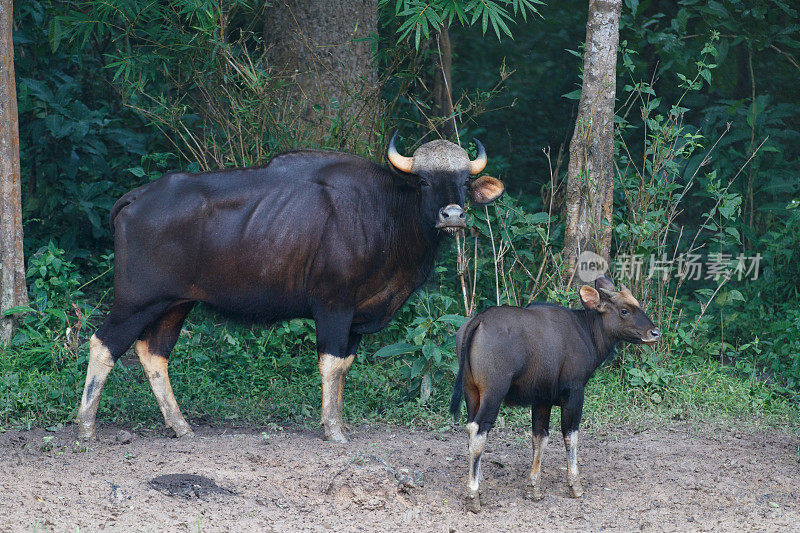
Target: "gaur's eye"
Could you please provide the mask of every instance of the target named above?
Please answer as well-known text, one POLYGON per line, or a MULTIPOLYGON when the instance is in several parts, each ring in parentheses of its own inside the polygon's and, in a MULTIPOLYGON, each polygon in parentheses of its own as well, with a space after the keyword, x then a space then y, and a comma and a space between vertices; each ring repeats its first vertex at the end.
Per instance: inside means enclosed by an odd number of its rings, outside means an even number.
POLYGON ((417 184, 421 187, 430 187, 430 182, 424 179, 420 179, 417 184))
POLYGON ((623 317, 625 317, 629 315, 629 311, 627 309, 623 309, 620 311, 620 315, 623 317))

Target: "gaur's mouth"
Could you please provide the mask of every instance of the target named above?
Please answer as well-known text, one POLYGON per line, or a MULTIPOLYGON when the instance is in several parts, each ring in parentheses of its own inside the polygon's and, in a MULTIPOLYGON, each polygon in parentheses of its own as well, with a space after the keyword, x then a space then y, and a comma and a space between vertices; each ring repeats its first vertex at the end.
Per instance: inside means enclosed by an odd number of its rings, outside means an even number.
POLYGON ((658 336, 653 336, 643 337, 637 340, 637 342, 650 346, 654 345, 660 340, 661 336, 660 335, 658 336))
POLYGON ((451 235, 455 235, 458 231, 466 228, 466 223, 460 224, 459 225, 445 224, 440 222, 440 223, 436 225, 436 229, 442 230, 446 232, 451 235))

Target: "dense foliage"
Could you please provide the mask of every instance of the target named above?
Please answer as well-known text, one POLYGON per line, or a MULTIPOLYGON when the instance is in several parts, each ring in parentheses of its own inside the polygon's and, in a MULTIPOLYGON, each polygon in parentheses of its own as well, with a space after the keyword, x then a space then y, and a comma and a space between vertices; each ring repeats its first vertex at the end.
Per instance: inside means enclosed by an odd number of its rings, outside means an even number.
MULTIPOLYGON (((627 349, 598 382, 627 391, 653 409, 686 408, 686 375, 703 374, 705 387, 723 383, 745 399, 733 412, 739 415, 777 405, 797 405, 800 391, 800 178, 800 94, 795 88, 800 69, 800 11, 783 0, 665 2, 625 0, 618 71, 617 152, 618 180, 615 195, 615 270, 633 256, 661 259, 696 253, 707 266, 713 259, 735 273, 732 277, 705 274, 696 280, 656 275, 630 281, 667 336, 661 347, 627 349), (758 278, 736 276, 739 255, 760 257, 758 278)), ((14 6, 26 251, 31 305, 12 344, 0 360, 0 425, 70 420, 78 401, 87 356, 86 342, 110 301, 112 253, 107 217, 114 200, 126 191, 177 167, 190 170, 263 163, 278 151, 301 146, 342 147, 349 130, 335 127, 323 134, 300 127, 294 107, 282 97, 289 81, 270 66, 258 32, 266 10, 260 2, 67 2, 32 0, 14 6)), ((523 305, 534 298, 574 305, 561 260, 563 181, 575 106, 580 90, 581 43, 585 30, 585 2, 427 2, 399 0, 380 2, 381 30, 374 35, 375 67, 383 86, 386 117, 380 136, 400 127, 408 149, 424 135, 431 103, 426 84, 435 65, 430 40, 442 22, 452 25, 454 109, 460 139, 481 138, 490 154, 489 171, 506 181, 509 193, 495 206, 471 210, 470 229, 444 252, 432 280, 384 331, 365 340, 352 373, 348 404, 361 416, 416 417, 442 408, 455 371, 454 332, 467 316, 496 302, 523 305), (412 401, 419 410, 397 414, 398 399, 412 401)), ((268 328, 235 326, 201 309, 193 313, 173 357, 173 383, 190 416, 229 417, 233 406, 245 413, 306 420, 316 415, 318 393, 312 322, 297 319, 268 328)), ((135 365, 122 365, 114 371, 100 414, 157 421, 157 410, 135 365)), ((362 154, 379 160, 382 146, 358 146, 362 154)))

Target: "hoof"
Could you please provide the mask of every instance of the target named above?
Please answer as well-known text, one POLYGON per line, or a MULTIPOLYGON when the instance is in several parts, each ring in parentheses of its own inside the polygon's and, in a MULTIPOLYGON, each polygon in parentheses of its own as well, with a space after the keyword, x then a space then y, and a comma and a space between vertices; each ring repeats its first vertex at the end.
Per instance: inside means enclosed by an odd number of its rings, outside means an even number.
POLYGON ((195 436, 193 431, 190 425, 187 422, 184 421, 177 423, 173 426, 171 426, 177 438, 185 439, 192 438, 195 436))
POLYGON ((192 439, 195 437, 195 433, 190 428, 180 433, 178 431, 174 432, 176 433, 176 438, 183 439, 192 439))
POLYGON ((471 493, 466 496, 466 506, 467 510, 473 513, 479 513, 481 510, 481 498, 479 494, 475 493, 471 493))
POLYGON ((541 487, 535 487, 531 485, 527 485, 524 490, 523 497, 528 500, 539 501, 543 499, 544 495, 541 487))
POLYGON ((575 482, 575 483, 568 485, 568 490, 570 498, 580 498, 584 493, 580 481, 575 482))
POLYGON ((349 443, 348 439, 345 434, 340 431, 334 431, 336 432, 325 433, 325 440, 336 443, 342 444, 349 443))

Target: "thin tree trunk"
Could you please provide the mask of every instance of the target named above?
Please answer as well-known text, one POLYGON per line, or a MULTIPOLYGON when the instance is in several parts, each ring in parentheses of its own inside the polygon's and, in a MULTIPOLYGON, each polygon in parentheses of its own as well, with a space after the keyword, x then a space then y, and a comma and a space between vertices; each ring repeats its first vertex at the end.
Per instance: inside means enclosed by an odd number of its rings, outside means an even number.
POLYGON ((377 139, 380 110, 380 89, 372 62, 371 36, 377 36, 377 0, 355 0, 347 3, 334 0, 280 0, 265 11, 264 35, 268 56, 272 62, 296 83, 289 90, 289 105, 300 105, 298 110, 307 121, 312 140, 319 141, 329 139, 341 149, 354 148, 353 143, 374 145, 377 139))
POLYGON ((616 82, 616 62, 619 34, 619 23, 622 0, 590 0, 585 45, 582 91, 574 133, 570 145, 566 197, 566 220, 564 254, 569 269, 568 274, 573 281, 578 281, 574 275, 577 258, 583 251, 591 251, 609 260, 612 223, 614 166, 613 124, 616 82))
POLYGON ((452 89, 452 45, 449 28, 446 24, 432 41, 432 50, 436 59, 434 63, 434 73, 433 94, 434 112, 437 117, 446 119, 437 129, 442 137, 452 139, 456 131, 456 122, 453 116, 452 89))
MULTIPOLYGON (((14 70, 14 58, 12 34, 13 30, 13 5, 11 0, 0 0, 0 313, 10 308, 28 303, 25 279, 23 253, 18 118, 14 70)), ((0 317, 0 346, 4 346, 10 341, 14 323, 12 317, 0 317)))

